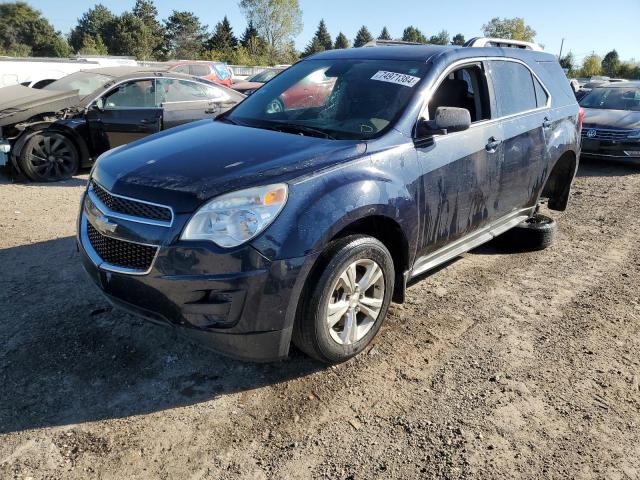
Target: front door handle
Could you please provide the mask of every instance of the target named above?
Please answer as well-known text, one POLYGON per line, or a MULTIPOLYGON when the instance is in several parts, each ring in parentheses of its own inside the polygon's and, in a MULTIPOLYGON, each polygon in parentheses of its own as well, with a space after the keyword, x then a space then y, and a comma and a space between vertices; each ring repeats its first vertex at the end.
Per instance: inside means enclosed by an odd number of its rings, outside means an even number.
POLYGON ((502 140, 498 140, 494 137, 491 137, 485 147, 488 152, 490 153, 494 153, 498 147, 502 144, 502 140))
POLYGON ((216 107, 213 107, 205 109, 205 113, 207 114, 211 114, 216 113, 217 109, 216 107))
POLYGON ((551 121, 546 117, 545 117, 543 122, 542 125, 543 128, 546 129, 550 128, 552 125, 551 121))

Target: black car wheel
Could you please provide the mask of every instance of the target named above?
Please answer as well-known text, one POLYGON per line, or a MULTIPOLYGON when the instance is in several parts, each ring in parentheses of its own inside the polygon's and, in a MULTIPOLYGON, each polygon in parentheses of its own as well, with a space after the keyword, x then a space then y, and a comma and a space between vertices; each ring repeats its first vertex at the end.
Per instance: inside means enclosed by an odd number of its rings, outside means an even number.
POLYGON ((57 181, 69 178, 76 172, 79 166, 79 156, 77 148, 69 138, 59 133, 53 133, 41 132, 31 137, 24 146, 19 157, 19 164, 25 175, 33 181, 48 182, 57 181))
POLYGON ((293 341, 298 348, 312 357, 326 363, 341 363, 358 354, 370 343, 382 325, 393 294, 394 270, 393 261, 387 248, 379 241, 371 237, 357 235, 341 239, 332 244, 323 255, 318 275, 312 279, 294 328, 293 341))

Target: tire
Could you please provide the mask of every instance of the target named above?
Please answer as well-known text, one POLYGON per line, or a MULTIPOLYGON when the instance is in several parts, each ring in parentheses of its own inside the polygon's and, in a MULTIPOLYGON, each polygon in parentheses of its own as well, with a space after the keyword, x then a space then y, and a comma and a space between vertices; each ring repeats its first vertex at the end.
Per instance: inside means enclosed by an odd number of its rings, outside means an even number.
POLYGON ((376 238, 360 235, 353 235, 333 242, 321 257, 319 267, 309 280, 302 298, 298 317, 294 326, 293 343, 306 354, 324 363, 335 364, 346 361, 361 352, 375 336, 383 323, 392 297, 395 277, 393 261, 388 249, 376 238), (333 318, 329 317, 330 309, 334 311, 333 318))
POLYGON ((542 250, 550 246, 554 241, 557 230, 557 223, 551 218, 547 216, 539 214, 535 215, 516 226, 498 237, 501 245, 510 249, 521 251, 531 251, 542 250))
POLYGON ((79 156, 77 148, 69 138, 59 133, 39 132, 31 137, 25 144, 20 154, 18 161, 20 167, 23 172, 30 180, 38 182, 52 182, 67 179, 77 172, 79 165, 79 156))

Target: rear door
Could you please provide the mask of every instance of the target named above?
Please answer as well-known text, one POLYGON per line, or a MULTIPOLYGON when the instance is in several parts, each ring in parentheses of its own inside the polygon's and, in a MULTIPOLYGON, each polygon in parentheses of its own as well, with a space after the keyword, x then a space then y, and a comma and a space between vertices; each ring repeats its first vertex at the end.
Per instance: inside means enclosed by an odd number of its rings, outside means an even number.
POLYGON ((517 209, 533 206, 543 182, 548 162, 545 136, 552 126, 547 107, 549 94, 540 81, 524 63, 511 59, 488 61, 488 74, 491 81, 492 91, 502 130, 504 158, 503 166, 499 173, 499 196, 498 213, 504 214, 517 209))
POLYGON ((163 130, 196 120, 207 119, 213 119, 236 104, 235 93, 230 93, 220 87, 182 79, 163 78, 157 80, 158 88, 157 92, 159 101, 163 109, 163 130))
POLYGON ((162 114, 162 109, 156 106, 155 89, 155 79, 148 78, 128 81, 120 84, 107 92, 92 105, 87 114, 87 121, 94 153, 97 155, 112 148, 135 141, 160 130, 162 114))

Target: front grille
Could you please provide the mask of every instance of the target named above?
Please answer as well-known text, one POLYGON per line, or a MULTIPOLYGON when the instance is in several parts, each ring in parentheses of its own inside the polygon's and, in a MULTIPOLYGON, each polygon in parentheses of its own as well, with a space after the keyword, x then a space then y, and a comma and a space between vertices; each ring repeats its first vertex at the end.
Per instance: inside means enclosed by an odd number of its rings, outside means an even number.
POLYGON ((114 266, 141 271, 146 271, 150 268, 158 248, 154 246, 148 246, 116 239, 103 235, 94 228, 91 223, 87 222, 87 234, 90 244, 102 260, 107 263, 114 266))
POLYGON ((621 141, 626 140, 633 130, 612 129, 605 129, 584 125, 582 131, 582 137, 587 138, 601 140, 621 141), (592 136, 588 135, 589 131, 594 131, 596 135, 592 136))
POLYGON ((112 194, 92 180, 91 185, 94 192, 103 204, 113 211, 132 216, 162 221, 171 222, 172 218, 172 211, 167 207, 157 206, 142 202, 123 198, 112 194))

